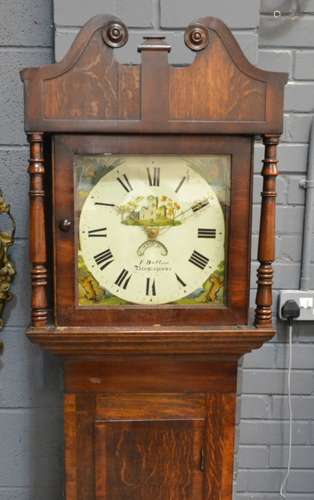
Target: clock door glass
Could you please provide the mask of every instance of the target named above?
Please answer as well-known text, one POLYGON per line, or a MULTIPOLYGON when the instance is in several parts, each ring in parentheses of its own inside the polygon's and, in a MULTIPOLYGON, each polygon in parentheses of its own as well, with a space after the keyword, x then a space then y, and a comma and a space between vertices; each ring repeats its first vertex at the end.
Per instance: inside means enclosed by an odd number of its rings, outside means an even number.
POLYGON ((226 300, 226 258, 230 189, 230 155, 187 156, 161 155, 94 155, 96 156, 75 156, 76 194, 77 279, 77 300, 79 306, 102 307, 125 304, 155 305, 170 304, 188 304, 214 306, 224 305, 226 300))

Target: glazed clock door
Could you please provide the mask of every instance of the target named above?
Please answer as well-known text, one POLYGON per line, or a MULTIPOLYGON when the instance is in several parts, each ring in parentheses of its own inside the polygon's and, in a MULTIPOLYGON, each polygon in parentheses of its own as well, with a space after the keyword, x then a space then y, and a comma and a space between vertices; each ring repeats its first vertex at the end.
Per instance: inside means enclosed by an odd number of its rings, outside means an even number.
POLYGON ((96 449, 96 500, 120 500, 124 499, 133 500, 204 500, 204 472, 205 468, 204 457, 205 452, 204 441, 204 420, 153 420, 149 421, 101 421, 96 423, 95 445, 96 449))
POLYGON ((98 136, 84 137, 60 136, 55 139, 54 177, 56 291, 57 320, 59 325, 87 326, 134 325, 139 321, 141 325, 227 324, 233 324, 247 318, 249 270, 249 256, 246 242, 250 236, 250 180, 251 140, 247 138, 192 137, 187 139, 162 137, 128 137, 127 141, 98 136))

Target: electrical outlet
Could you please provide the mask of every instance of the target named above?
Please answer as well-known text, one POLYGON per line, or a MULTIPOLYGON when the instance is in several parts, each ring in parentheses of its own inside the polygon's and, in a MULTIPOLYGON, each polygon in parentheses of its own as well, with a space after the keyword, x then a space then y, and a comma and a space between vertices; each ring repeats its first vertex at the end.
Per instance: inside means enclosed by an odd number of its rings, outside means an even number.
POLYGON ((314 290, 305 291, 299 290, 282 290, 280 292, 278 304, 279 309, 278 312, 279 319, 283 319, 281 313, 282 306, 284 305, 287 300, 295 300, 300 308, 300 316, 294 321, 314 321, 314 290))

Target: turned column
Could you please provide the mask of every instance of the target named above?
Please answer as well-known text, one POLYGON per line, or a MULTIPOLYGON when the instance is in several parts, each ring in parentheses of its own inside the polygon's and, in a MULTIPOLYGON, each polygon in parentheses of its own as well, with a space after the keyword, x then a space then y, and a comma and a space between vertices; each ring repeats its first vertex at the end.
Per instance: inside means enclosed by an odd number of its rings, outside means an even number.
POLYGON ((29 234, 30 242, 30 256, 32 267, 31 273, 32 281, 32 326, 37 327, 47 325, 48 321, 47 296, 47 262, 46 241, 45 218, 45 206, 44 177, 45 171, 43 153, 43 133, 33 133, 28 136, 30 147, 30 159, 28 171, 30 176, 30 230, 29 234))
POLYGON ((277 147, 279 140, 279 135, 264 135, 263 140, 265 147, 265 155, 262 172, 263 180, 263 190, 261 194, 262 198, 259 238, 258 255, 258 259, 260 263, 257 273, 257 288, 255 318, 255 323, 257 327, 272 327, 272 293, 273 271, 272 264, 275 258, 275 233, 276 211, 276 176, 278 175, 277 162, 277 147))

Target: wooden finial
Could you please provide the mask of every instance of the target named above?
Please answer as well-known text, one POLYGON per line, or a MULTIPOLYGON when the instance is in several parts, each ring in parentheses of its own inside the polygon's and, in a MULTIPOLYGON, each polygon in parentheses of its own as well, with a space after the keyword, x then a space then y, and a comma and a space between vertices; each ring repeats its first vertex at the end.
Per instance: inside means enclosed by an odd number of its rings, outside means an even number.
POLYGON ((118 48, 122 47, 127 43, 128 39, 128 30, 125 24, 120 21, 112 21, 103 28, 102 32, 102 36, 103 40, 106 44, 108 46, 112 48, 118 48))
POLYGON ((184 35, 184 39, 186 46, 190 49, 195 52, 200 51, 204 49, 208 46, 209 42, 209 31, 207 27, 202 25, 203 24, 193 24, 187 27, 184 35))

